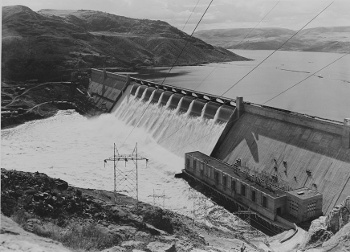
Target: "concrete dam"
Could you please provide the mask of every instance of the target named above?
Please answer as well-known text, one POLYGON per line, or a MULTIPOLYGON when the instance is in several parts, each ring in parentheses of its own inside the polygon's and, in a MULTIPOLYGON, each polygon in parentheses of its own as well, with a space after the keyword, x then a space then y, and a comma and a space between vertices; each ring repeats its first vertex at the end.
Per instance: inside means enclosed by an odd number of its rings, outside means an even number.
POLYGON ((173 109, 180 113, 186 113, 190 116, 194 117, 198 117, 202 116, 206 119, 213 119, 217 122, 222 123, 226 123, 234 112, 235 108, 234 104, 230 104, 231 100, 222 99, 218 102, 214 96, 196 91, 183 89, 168 85, 161 85, 151 82, 134 78, 130 78, 125 76, 93 69, 92 70, 91 79, 89 89, 90 94, 94 97, 95 104, 101 108, 106 108, 110 113, 119 101, 123 99, 122 95, 126 92, 146 102, 150 102, 152 104, 157 104, 161 106, 165 106, 169 109, 173 109))
POLYGON ((264 218, 282 223, 297 223, 317 215, 327 214, 350 195, 350 120, 345 118, 343 122, 333 121, 261 105, 246 102, 240 97, 235 100, 216 97, 212 95, 168 85, 164 85, 104 71, 92 69, 89 91, 96 105, 108 112, 114 112, 118 106, 117 116, 131 125, 146 127, 157 141, 175 152, 180 148, 182 156, 186 152, 186 168, 193 177, 211 186, 210 177, 213 179, 212 187, 221 194, 261 214, 264 218), (233 172, 242 175, 251 182, 242 182, 242 186, 238 186, 239 180, 235 181, 233 172), (300 189, 315 199, 303 204, 300 189), (265 189, 258 191, 257 178, 263 177, 265 189), (281 198, 279 191, 287 192, 291 196, 284 202, 281 198), (216 173, 216 168, 221 171, 216 173))

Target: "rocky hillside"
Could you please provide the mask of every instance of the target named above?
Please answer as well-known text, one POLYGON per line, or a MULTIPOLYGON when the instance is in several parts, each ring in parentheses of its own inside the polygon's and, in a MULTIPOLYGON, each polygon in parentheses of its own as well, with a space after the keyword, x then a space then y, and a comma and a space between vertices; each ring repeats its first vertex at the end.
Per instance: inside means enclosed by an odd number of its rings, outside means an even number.
POLYGON ((190 252, 209 251, 214 252, 239 251, 244 243, 245 252, 255 252, 259 251, 255 246, 244 240, 243 235, 236 234, 226 229, 221 229, 194 222, 190 218, 156 207, 140 202, 137 208, 135 200, 119 194, 115 203, 113 193, 99 190, 76 188, 69 185, 64 180, 51 178, 44 174, 36 172, 32 173, 1 169, 1 206, 2 218, 0 251, 40 251, 65 251, 69 250, 61 247, 59 243, 75 251, 101 251, 105 252, 120 251, 126 252, 139 251, 156 252, 160 251, 177 252, 190 252), (47 239, 36 237, 29 233, 52 239, 51 242, 47 239), (17 224, 19 224, 26 232, 20 229, 17 224), (10 217, 16 224, 6 217, 10 217))
MULTIPOLYGON (((208 43, 230 49, 263 50, 274 50, 278 48, 297 31, 280 28, 258 28, 253 30, 248 28, 241 28, 239 29, 230 29, 208 30, 199 31, 195 33, 195 37, 199 38, 208 43)), ((350 27, 317 27, 303 30, 286 44, 280 50, 297 51, 333 52, 340 53, 345 53, 350 51, 350 27)))
POLYGON ((178 60, 176 65, 190 65, 211 62, 242 60, 246 59, 224 49, 212 46, 179 30, 165 22, 161 21, 134 19, 110 14, 98 11, 85 10, 71 11, 43 10, 36 12, 24 6, 5 6, 2 10, 2 74, 3 78, 14 80, 21 80, 36 79, 48 81, 65 79, 69 78, 69 71, 80 68, 100 67, 107 66, 126 68, 130 68, 142 66, 159 66, 172 65, 182 50, 186 46, 178 60))

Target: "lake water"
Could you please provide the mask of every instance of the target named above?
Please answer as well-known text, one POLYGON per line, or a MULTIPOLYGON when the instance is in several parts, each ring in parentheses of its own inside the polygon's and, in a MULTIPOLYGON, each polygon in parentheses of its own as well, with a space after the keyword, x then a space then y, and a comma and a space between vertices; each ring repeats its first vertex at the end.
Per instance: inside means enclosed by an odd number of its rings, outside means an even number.
MULTIPOLYGON (((348 55, 271 101, 264 105, 281 108, 297 112, 334 120, 341 121, 345 118, 350 117, 350 55, 348 55)), ((307 77, 337 59, 342 54, 311 52, 296 52, 278 51, 270 57, 223 96, 233 98, 237 96, 243 96, 244 100, 259 104, 263 104, 271 98, 307 77)), ((194 66, 174 67, 163 83, 196 90, 221 96, 225 92, 271 53, 270 51, 234 50, 238 54, 254 60, 243 62, 214 63, 201 66, 194 66)), ((168 68, 157 68, 152 71, 144 72, 136 77, 162 82, 168 72, 168 68)))

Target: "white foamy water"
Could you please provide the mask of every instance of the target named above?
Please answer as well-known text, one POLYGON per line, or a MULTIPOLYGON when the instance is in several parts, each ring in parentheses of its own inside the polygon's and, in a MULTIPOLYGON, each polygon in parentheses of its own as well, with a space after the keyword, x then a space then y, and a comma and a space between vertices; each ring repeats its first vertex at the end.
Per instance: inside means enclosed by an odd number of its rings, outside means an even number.
MULTIPOLYGON (((113 190, 113 162, 108 162, 105 167, 103 160, 113 156, 113 143, 116 143, 120 154, 130 154, 133 150, 137 141, 139 155, 149 158, 149 162, 147 168, 144 162, 139 162, 139 200, 157 205, 192 217, 195 208, 196 219, 204 221, 209 225, 217 225, 223 222, 225 227, 230 226, 234 229, 248 229, 247 225, 232 215, 228 215, 224 209, 214 204, 189 187, 186 181, 174 178, 175 173, 180 173, 184 166, 183 153, 187 150, 181 146, 181 141, 169 143, 168 135, 173 133, 173 129, 183 126, 178 135, 184 134, 193 142, 199 135, 191 136, 191 132, 202 129, 204 135, 211 131, 218 130, 214 137, 218 137, 223 127, 208 121, 200 121, 200 118, 194 119, 186 118, 182 115, 178 116, 172 111, 158 110, 150 107, 149 112, 145 113, 145 120, 141 120, 138 127, 134 127, 140 112, 144 110, 146 105, 139 101, 130 98, 129 104, 125 100, 118 110, 111 114, 107 114, 92 118, 86 118, 73 111, 61 111, 55 116, 47 119, 29 122, 11 129, 1 130, 2 145, 1 154, 1 167, 31 172, 39 171, 47 174, 52 177, 60 178, 75 186, 86 188, 113 190), (153 198, 153 194, 164 194, 165 199, 153 198), (193 203, 197 196, 201 196, 201 204, 193 203), (131 111, 136 113, 129 119, 131 111), (126 136, 132 131, 126 142, 126 136), (165 148, 173 149, 175 153, 171 151, 165 148), (220 220, 219 216, 224 216, 220 220)), ((120 162, 118 167, 129 169, 133 167, 131 162, 120 162)), ((207 152, 213 147, 208 144, 204 145, 200 143, 197 148, 207 152)), ((191 148, 196 148, 193 143, 191 148)), ((213 144, 217 140, 212 139, 213 144)), ((173 135, 174 140, 177 134, 173 135)))
POLYGON ((144 102, 140 99, 135 99, 132 95, 129 100, 125 99, 120 106, 114 113, 118 120, 124 121, 129 126, 141 128, 147 132, 156 142, 170 151, 182 157, 183 157, 184 153, 198 150, 209 155, 216 143, 221 133, 224 128, 224 124, 215 123, 214 120, 208 120, 201 117, 191 117, 186 113, 177 113, 176 109, 172 110, 165 107, 167 106, 159 106, 156 104, 149 104, 144 102))

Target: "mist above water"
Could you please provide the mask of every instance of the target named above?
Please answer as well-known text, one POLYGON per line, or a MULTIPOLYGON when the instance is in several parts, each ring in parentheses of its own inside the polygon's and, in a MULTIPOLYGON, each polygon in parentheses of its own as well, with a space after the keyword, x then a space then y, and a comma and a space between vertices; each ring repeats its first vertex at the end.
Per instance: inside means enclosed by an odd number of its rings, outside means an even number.
MULTIPOLYGON (((61 111, 55 116, 47 119, 29 122, 14 128, 2 130, 2 157, 1 164, 3 168, 34 172, 39 171, 54 177, 60 178, 75 186, 87 188, 113 190, 113 163, 107 163, 105 167, 103 160, 113 156, 113 146, 115 142, 120 154, 131 154, 136 144, 138 145, 139 155, 150 159, 147 168, 144 162, 139 162, 139 199, 150 203, 154 203, 153 193, 164 194, 166 199, 158 204, 164 207, 184 214, 191 215, 193 210, 193 201, 190 196, 198 193, 192 190, 184 180, 174 178, 175 173, 180 173, 184 165, 184 152, 199 150, 207 153, 211 151, 224 126, 200 117, 191 117, 186 114, 160 107, 156 104, 148 104, 130 95, 129 99, 125 99, 113 113, 91 118, 86 118, 72 111, 61 111)), ((204 211, 225 211, 206 198, 203 202, 209 207, 204 211)), ((134 169, 133 162, 119 162, 118 166, 127 169, 134 169)), ((122 193, 133 195, 126 190, 122 193)))

